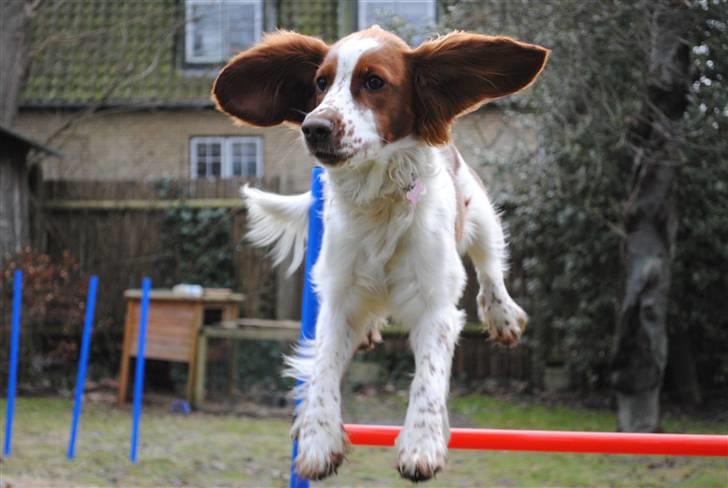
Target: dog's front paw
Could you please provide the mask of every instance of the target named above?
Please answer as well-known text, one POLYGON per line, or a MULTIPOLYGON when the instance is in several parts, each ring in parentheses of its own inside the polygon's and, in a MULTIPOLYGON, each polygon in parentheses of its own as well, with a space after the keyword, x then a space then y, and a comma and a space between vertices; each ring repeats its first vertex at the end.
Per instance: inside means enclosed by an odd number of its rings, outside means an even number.
POLYGON ((478 314, 484 326, 490 335, 490 339, 505 346, 511 347, 517 344, 526 328, 528 316, 509 296, 501 297, 492 292, 488 297, 482 291, 478 296, 478 314))
POLYGON ((427 481, 435 476, 445 466, 447 457, 447 446, 443 435, 438 435, 429 429, 411 429, 404 427, 397 441, 397 468, 402 478, 408 479, 413 482, 427 481))
POLYGON ((344 460, 348 441, 342 425, 325 419, 305 419, 297 430, 298 444, 298 454, 295 461, 296 472, 301 478, 311 480, 320 480, 337 473, 338 468, 344 460))

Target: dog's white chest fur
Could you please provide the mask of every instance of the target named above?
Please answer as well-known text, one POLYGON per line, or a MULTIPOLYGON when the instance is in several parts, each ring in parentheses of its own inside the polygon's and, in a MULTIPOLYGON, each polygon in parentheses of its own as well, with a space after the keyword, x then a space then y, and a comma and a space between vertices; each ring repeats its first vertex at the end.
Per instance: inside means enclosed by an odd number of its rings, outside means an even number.
MULTIPOLYGON (((396 292, 392 275, 400 272, 402 257, 412 247, 412 243, 427 238, 427 229, 435 222, 430 222, 433 208, 451 200, 447 197, 433 201, 424 195, 413 202, 407 198, 407 192, 417 180, 421 186, 439 187, 439 194, 448 196, 453 193, 452 183, 444 172, 433 171, 432 166, 439 164, 437 151, 417 149, 403 150, 393 154, 389 161, 371 162, 352 173, 329 172, 326 183, 326 204, 324 214, 324 242, 321 256, 314 272, 315 283, 322 293, 356 292, 368 307, 374 307, 378 312, 390 307, 391 295, 396 292), (331 274, 332 268, 340 271, 331 274)), ((447 208, 437 213, 442 218, 441 225, 454 220, 455 208, 447 208)))

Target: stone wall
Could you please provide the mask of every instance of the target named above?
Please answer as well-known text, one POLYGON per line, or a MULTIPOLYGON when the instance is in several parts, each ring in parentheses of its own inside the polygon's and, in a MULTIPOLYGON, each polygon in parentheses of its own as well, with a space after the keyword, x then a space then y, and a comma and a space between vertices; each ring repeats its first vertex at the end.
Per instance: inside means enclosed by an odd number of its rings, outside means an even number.
MULTIPOLYGON (((76 122, 54 142, 66 158, 61 161, 43 163, 45 179, 84 180, 143 180, 164 178, 181 179, 190 178, 190 139, 195 136, 216 136, 261 135, 264 141, 264 174, 266 178, 279 174, 283 190, 299 188, 307 182, 311 166, 296 132, 285 126, 264 129, 234 125, 227 116, 211 110, 158 110, 117 113, 111 112, 98 113, 82 121, 76 122)), ((33 137, 43 141, 78 113, 66 111, 33 110, 20 112, 17 122, 18 129, 33 137)))

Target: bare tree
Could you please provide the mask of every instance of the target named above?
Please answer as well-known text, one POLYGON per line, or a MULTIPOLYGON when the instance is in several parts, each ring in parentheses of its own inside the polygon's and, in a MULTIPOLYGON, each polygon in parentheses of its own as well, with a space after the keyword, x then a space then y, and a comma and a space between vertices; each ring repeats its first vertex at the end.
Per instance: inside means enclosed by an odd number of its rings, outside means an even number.
POLYGON ((627 233, 624 245, 625 292, 618 320, 613 368, 613 383, 617 393, 619 431, 657 431, 660 425, 659 400, 668 351, 667 316, 673 252, 677 227, 677 217, 673 196, 673 191, 682 161, 680 142, 681 120, 688 104, 689 72, 689 48, 687 41, 689 13, 682 3, 665 8, 657 2, 647 10, 651 17, 651 33, 646 101, 640 123, 632 132, 637 145, 629 196, 624 207, 624 227, 627 233))
POLYGON ((29 22, 32 15, 39 5, 41 1, 19 0, 5 0, 0 3, 0 125, 11 126, 17 112, 18 101, 24 79, 27 71, 28 53, 29 22))

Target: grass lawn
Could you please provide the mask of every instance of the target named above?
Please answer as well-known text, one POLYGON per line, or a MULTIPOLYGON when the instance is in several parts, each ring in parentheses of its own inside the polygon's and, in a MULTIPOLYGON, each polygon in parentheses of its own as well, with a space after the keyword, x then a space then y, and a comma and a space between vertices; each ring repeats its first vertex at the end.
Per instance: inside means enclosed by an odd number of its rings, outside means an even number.
MULTIPOLYGON (((71 408, 70 401, 58 399, 18 399, 12 456, 0 463, 1 487, 132 486, 287 486, 289 456, 288 419, 250 418, 196 413, 188 416, 171 415, 159 406, 145 407, 141 430, 140 461, 135 466, 128 462, 129 437, 131 424, 129 410, 106 403, 87 403, 80 427, 76 461, 68 462, 65 457, 71 408)), ((451 451, 448 468, 427 486, 515 487, 568 486, 656 486, 728 487, 728 460, 715 458, 670 458, 664 457, 451 451)), ((614 430, 614 415, 608 412, 548 406, 532 403, 500 400, 485 396, 470 396, 452 399, 453 424, 499 428, 528 428, 578 430, 614 430)), ((394 469, 394 455, 391 449, 353 447, 338 476, 317 485, 324 486, 413 486, 399 477, 394 469)), ((405 401, 402 397, 390 396, 383 398, 354 397, 347 405, 344 421, 393 423, 404 417, 405 401)), ((728 425, 673 418, 664 423, 671 432, 728 433, 728 425)), ((0 412, 5 413, 5 401, 0 399, 0 412)))

